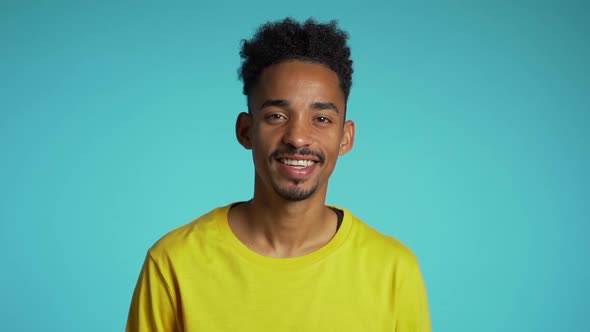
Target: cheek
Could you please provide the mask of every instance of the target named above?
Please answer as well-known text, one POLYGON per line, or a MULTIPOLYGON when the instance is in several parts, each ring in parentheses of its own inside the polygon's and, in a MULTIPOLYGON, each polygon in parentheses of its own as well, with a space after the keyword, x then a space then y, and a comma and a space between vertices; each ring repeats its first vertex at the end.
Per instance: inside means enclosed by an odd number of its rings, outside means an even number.
POLYGON ((253 156, 254 159, 260 161, 266 160, 272 151, 272 150, 267 140, 256 138, 253 142, 253 146, 252 150, 253 156))

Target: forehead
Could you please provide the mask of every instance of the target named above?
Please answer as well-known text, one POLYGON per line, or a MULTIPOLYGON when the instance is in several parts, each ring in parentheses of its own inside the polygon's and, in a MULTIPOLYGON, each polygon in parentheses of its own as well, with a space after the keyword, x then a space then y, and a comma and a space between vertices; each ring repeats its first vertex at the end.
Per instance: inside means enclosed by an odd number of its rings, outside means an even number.
POLYGON ((288 61, 268 66, 262 73, 253 91, 252 97, 257 100, 270 98, 275 99, 321 99, 343 105, 345 98, 340 86, 340 82, 336 73, 324 65, 300 61, 288 61))

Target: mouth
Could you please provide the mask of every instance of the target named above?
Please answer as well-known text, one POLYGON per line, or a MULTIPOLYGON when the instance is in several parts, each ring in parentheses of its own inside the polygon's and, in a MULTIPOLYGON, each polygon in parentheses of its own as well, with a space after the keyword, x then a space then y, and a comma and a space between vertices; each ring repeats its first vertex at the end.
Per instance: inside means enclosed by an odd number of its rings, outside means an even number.
POLYGON ((297 149, 283 148, 275 150, 269 157, 285 165, 295 167, 300 167, 302 168, 312 166, 316 164, 323 164, 325 160, 325 157, 323 153, 309 149, 308 147, 297 149))
POLYGON ((308 178, 314 173, 316 169, 318 164, 321 164, 321 160, 317 159, 313 156, 309 155, 292 155, 280 155, 274 159, 278 166, 279 172, 283 174, 287 178, 293 181, 303 181, 308 178))
POLYGON ((317 163, 317 161, 308 159, 299 159, 283 158, 279 158, 276 160, 282 164, 292 167, 299 168, 304 168, 312 166, 317 163))
POLYGON ((325 162, 325 156, 320 152, 313 151, 306 147, 298 149, 289 149, 285 148, 274 151, 271 155, 271 159, 278 165, 278 170, 287 178, 294 181, 303 181, 311 176, 316 171, 317 167, 325 162))

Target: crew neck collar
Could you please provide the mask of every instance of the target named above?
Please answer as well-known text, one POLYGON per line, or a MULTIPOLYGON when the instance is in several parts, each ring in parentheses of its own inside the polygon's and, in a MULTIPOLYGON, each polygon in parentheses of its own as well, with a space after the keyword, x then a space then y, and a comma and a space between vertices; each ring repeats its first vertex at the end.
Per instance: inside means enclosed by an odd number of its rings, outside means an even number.
POLYGON ((344 215, 340 226, 335 235, 322 247, 310 253, 300 256, 284 258, 278 258, 265 256, 254 251, 249 248, 238 239, 229 226, 228 215, 231 207, 238 203, 233 203, 223 207, 216 209, 216 218, 223 238, 227 239, 236 252, 244 258, 254 263, 272 268, 291 270, 311 265, 329 256, 333 253, 342 245, 349 234, 353 225, 351 213, 345 209, 331 205, 327 207, 335 208, 342 211, 344 215))

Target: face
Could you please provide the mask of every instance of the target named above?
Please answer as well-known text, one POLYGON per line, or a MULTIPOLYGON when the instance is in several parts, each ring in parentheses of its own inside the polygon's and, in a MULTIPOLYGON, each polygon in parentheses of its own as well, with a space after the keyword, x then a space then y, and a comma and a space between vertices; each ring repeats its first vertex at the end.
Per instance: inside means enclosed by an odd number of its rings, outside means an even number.
POLYGON ((249 106, 250 114, 242 113, 238 118, 236 129, 238 139, 243 146, 252 150, 256 173, 255 190, 277 195, 283 199, 291 201, 301 201, 320 194, 324 199, 329 178, 336 164, 338 156, 348 152, 352 148, 354 137, 354 124, 350 121, 345 121, 345 97, 340 87, 337 74, 323 65, 296 61, 289 61, 273 65, 265 69, 249 97, 249 106))

